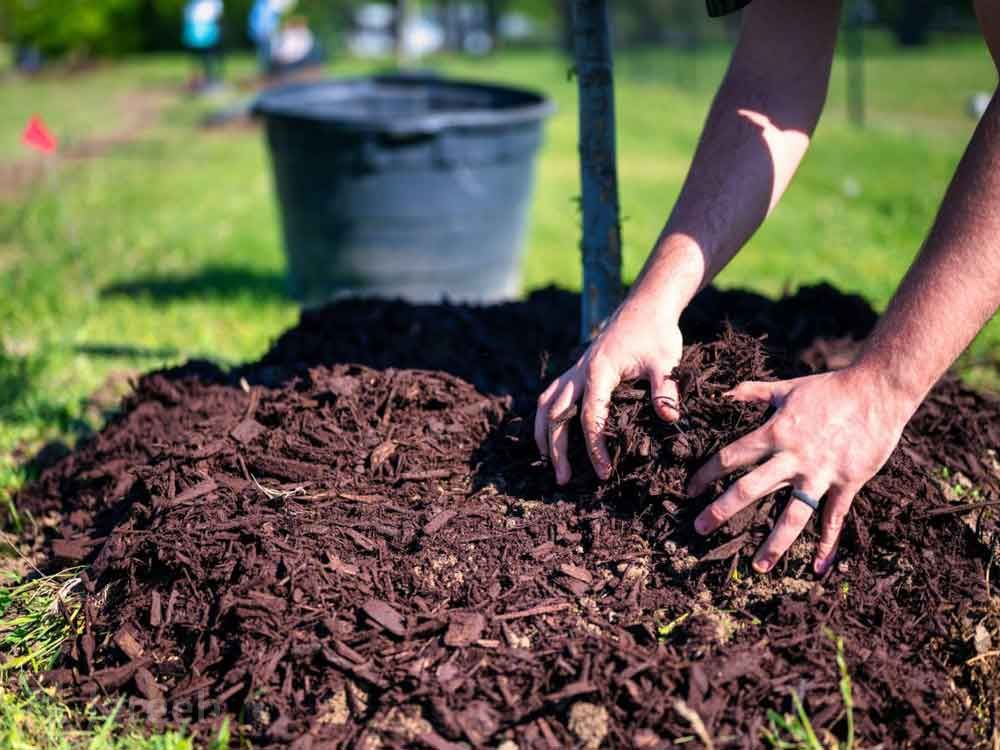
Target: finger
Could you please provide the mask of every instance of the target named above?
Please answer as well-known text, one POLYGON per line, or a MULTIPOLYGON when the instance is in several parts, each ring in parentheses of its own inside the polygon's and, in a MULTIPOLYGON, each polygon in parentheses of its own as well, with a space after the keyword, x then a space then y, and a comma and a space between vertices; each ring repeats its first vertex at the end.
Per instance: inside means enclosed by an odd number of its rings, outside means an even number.
POLYGON ((609 478, 611 471, 611 461, 607 450, 604 432, 612 392, 619 382, 619 376, 610 368, 598 366, 590 369, 584 387, 585 391, 582 399, 581 416, 581 423, 590 459, 595 471, 602 480, 609 478))
POLYGON ((846 516, 860 487, 848 486, 831 488, 823 508, 821 535, 814 562, 814 571, 820 575, 824 575, 832 565, 836 557, 836 552, 846 516))
POLYGON ((549 453, 548 442, 549 404, 556 393, 562 386, 564 382, 564 375, 549 384, 539 397, 537 403, 534 424, 534 438, 540 455, 544 458, 548 458, 549 453))
MULTIPOLYGON (((782 513, 770 534, 758 551, 754 558, 753 567, 758 573, 765 573, 772 569, 777 562, 799 536, 814 513, 811 507, 798 499, 792 498, 782 513)), ((819 501, 830 486, 825 483, 805 481, 797 485, 801 490, 819 501)))
POLYGON ((669 372, 664 372, 660 370, 652 370, 649 379, 654 410, 660 418, 668 422, 674 422, 680 419, 680 410, 679 393, 677 385, 670 377, 669 372))
POLYGON ((715 454, 697 471, 688 483, 688 494, 692 497, 699 495, 713 482, 727 475, 738 468, 755 463, 771 455, 775 449, 767 424, 723 448, 715 454))
POLYGON ((569 431, 572 420, 563 418, 564 413, 579 399, 579 385, 576 377, 567 377, 562 388, 550 403, 548 411, 548 440, 549 454, 553 463, 557 484, 566 484, 571 479, 571 470, 568 458, 569 431))
POLYGON ((791 474, 791 458, 783 454, 779 454, 732 484, 720 497, 702 511, 695 520, 695 528, 698 533, 704 535, 712 533, 733 516, 754 502, 788 485, 791 474))
POLYGON ((760 402, 775 403, 785 397, 794 387, 794 381, 745 381, 723 395, 736 401, 749 402, 760 402))

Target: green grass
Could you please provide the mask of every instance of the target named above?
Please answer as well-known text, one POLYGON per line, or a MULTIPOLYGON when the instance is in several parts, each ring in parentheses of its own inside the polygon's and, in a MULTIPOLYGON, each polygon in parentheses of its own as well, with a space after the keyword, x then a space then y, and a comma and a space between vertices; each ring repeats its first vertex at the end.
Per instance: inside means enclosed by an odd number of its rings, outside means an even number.
POLYGON ((4 656, 0 668, 0 681, 22 670, 40 671, 52 667, 64 641, 76 633, 79 625, 80 602, 79 595, 73 591, 81 583, 77 575, 81 569, 66 569, 55 575, 34 577, 24 580, 15 575, 8 575, 9 583, 0 588, 0 655, 4 656))
POLYGON ((230 732, 228 722, 224 722, 218 734, 208 742, 197 743, 187 732, 174 730, 151 734, 140 727, 130 726, 121 719, 121 703, 110 713, 104 714, 93 705, 71 708, 62 702, 50 691, 36 689, 25 682, 15 687, 0 686, 0 746, 8 750, 193 750, 197 747, 204 747, 208 750, 223 750, 230 746, 230 732))
MULTIPOLYGON (((110 379, 201 356, 226 364, 257 358, 298 315, 284 291, 283 258, 265 148, 259 133, 249 130, 203 131, 195 125, 210 105, 181 93, 191 65, 184 57, 164 56, 104 65, 88 73, 35 79, 0 77, 0 164, 29 159, 17 141, 28 116, 41 113, 67 145, 117 131, 134 91, 153 91, 169 101, 158 122, 133 143, 117 146, 98 159, 57 165, 43 182, 0 205, 0 507, 9 507, 13 491, 30 478, 22 463, 47 439, 73 440, 99 427, 125 378, 94 403, 87 397, 110 379)), ((974 125, 964 111, 969 95, 994 88, 996 75, 981 42, 958 37, 925 50, 902 53, 877 36, 868 47, 868 127, 860 131, 845 120, 844 65, 836 63, 827 111, 806 161, 779 209, 719 279, 722 286, 744 286, 775 296, 788 288, 825 279, 883 308, 919 246, 974 125)), ((715 86, 726 64, 727 50, 713 45, 696 56, 660 51, 633 52, 618 57, 619 146, 626 278, 637 273, 680 188, 715 86)), ((577 289, 580 283, 575 84, 567 75, 569 62, 555 54, 536 50, 481 60, 441 59, 434 64, 445 73, 526 85, 546 90, 558 104, 540 160, 524 275, 525 290, 553 283, 577 289)), ((64 708, 44 697, 0 692, 0 747, 87 747, 94 735, 60 745, 55 729, 64 708), (31 731, 53 732, 31 745, 31 731)), ((961 363, 972 383, 1000 387, 1000 322, 991 322, 961 363)), ((385 67, 337 61, 331 72, 353 73, 385 67)), ((229 66, 233 79, 248 77, 254 62, 242 57, 229 66)), ((3 645, 4 655, 34 653, 21 634, 20 648, 3 645)), ((180 734, 157 747, 186 747, 180 734)), ((52 632, 39 638, 41 659, 52 632)))
MULTIPOLYGON (((81 569, 72 568, 50 576, 34 575, 24 578, 8 575, 6 584, 0 585, 0 741, 0 747, 12 750, 194 750, 195 740, 184 731, 153 732, 123 714, 121 701, 109 712, 95 704, 71 707, 61 701, 53 689, 41 689, 28 679, 29 674, 52 668, 65 640, 79 632, 82 602, 75 590, 81 581, 77 576, 81 569)), ((226 719, 217 736, 206 744, 209 750, 222 750, 230 746, 229 725, 226 719)))
POLYGON ((845 737, 843 741, 839 740, 828 730, 817 732, 797 691, 793 688, 789 691, 793 707, 793 712, 783 714, 773 710, 768 711, 768 727, 763 730, 763 740, 774 750, 855 750, 855 738, 853 689, 845 655, 843 639, 828 630, 824 632, 836 649, 835 659, 840 676, 839 687, 844 708, 845 737))

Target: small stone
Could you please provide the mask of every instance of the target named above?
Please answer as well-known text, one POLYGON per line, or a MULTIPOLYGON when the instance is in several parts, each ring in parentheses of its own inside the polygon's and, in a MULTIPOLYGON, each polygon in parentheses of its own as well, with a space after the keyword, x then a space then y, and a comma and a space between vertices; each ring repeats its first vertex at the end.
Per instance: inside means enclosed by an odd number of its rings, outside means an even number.
POLYGON ((326 703, 324 712, 319 716, 318 723, 327 725, 340 726, 346 724, 350 716, 350 712, 346 687, 342 685, 326 703))
POLYGON ((568 725, 569 730, 580 740, 585 750, 597 750, 602 744, 608 733, 608 724, 609 718, 607 710, 602 706, 586 702, 577 702, 571 707, 568 725))
POLYGON ((638 749, 655 748, 661 743, 661 739, 654 731, 647 729, 639 729, 633 736, 633 746, 638 749))
POLYGON ((993 642, 992 637, 988 629, 981 623, 976 625, 974 637, 974 646, 976 653, 980 655, 991 651, 993 642))

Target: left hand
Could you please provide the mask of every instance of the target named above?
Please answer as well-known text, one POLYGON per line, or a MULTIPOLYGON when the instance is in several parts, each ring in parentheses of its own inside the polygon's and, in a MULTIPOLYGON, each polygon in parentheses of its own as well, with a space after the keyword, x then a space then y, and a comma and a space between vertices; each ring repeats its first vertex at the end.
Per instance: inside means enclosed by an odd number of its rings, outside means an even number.
MULTIPOLYGON (((770 402, 777 410, 766 424, 717 452, 690 480, 687 491, 692 498, 707 489, 710 484, 740 468, 765 461, 733 484, 695 519, 695 530, 707 536, 748 505, 788 485, 821 501, 822 523, 821 536, 814 562, 815 573, 824 574, 832 564, 843 523, 858 490, 885 465, 915 407, 871 375, 849 368, 785 381, 742 383, 726 395, 736 400, 770 402)), ((769 571, 800 535, 814 511, 805 503, 793 498, 754 557, 753 568, 760 573, 769 571)))

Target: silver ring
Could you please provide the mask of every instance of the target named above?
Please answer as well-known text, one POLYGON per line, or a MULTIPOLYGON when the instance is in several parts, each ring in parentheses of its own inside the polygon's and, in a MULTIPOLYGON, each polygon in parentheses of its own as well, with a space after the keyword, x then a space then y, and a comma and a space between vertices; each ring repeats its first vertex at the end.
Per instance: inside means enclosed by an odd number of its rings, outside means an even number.
POLYGON ((818 511, 820 502, 818 499, 814 498, 803 491, 798 489, 793 489, 792 493, 792 497, 806 504, 814 511, 818 511))

